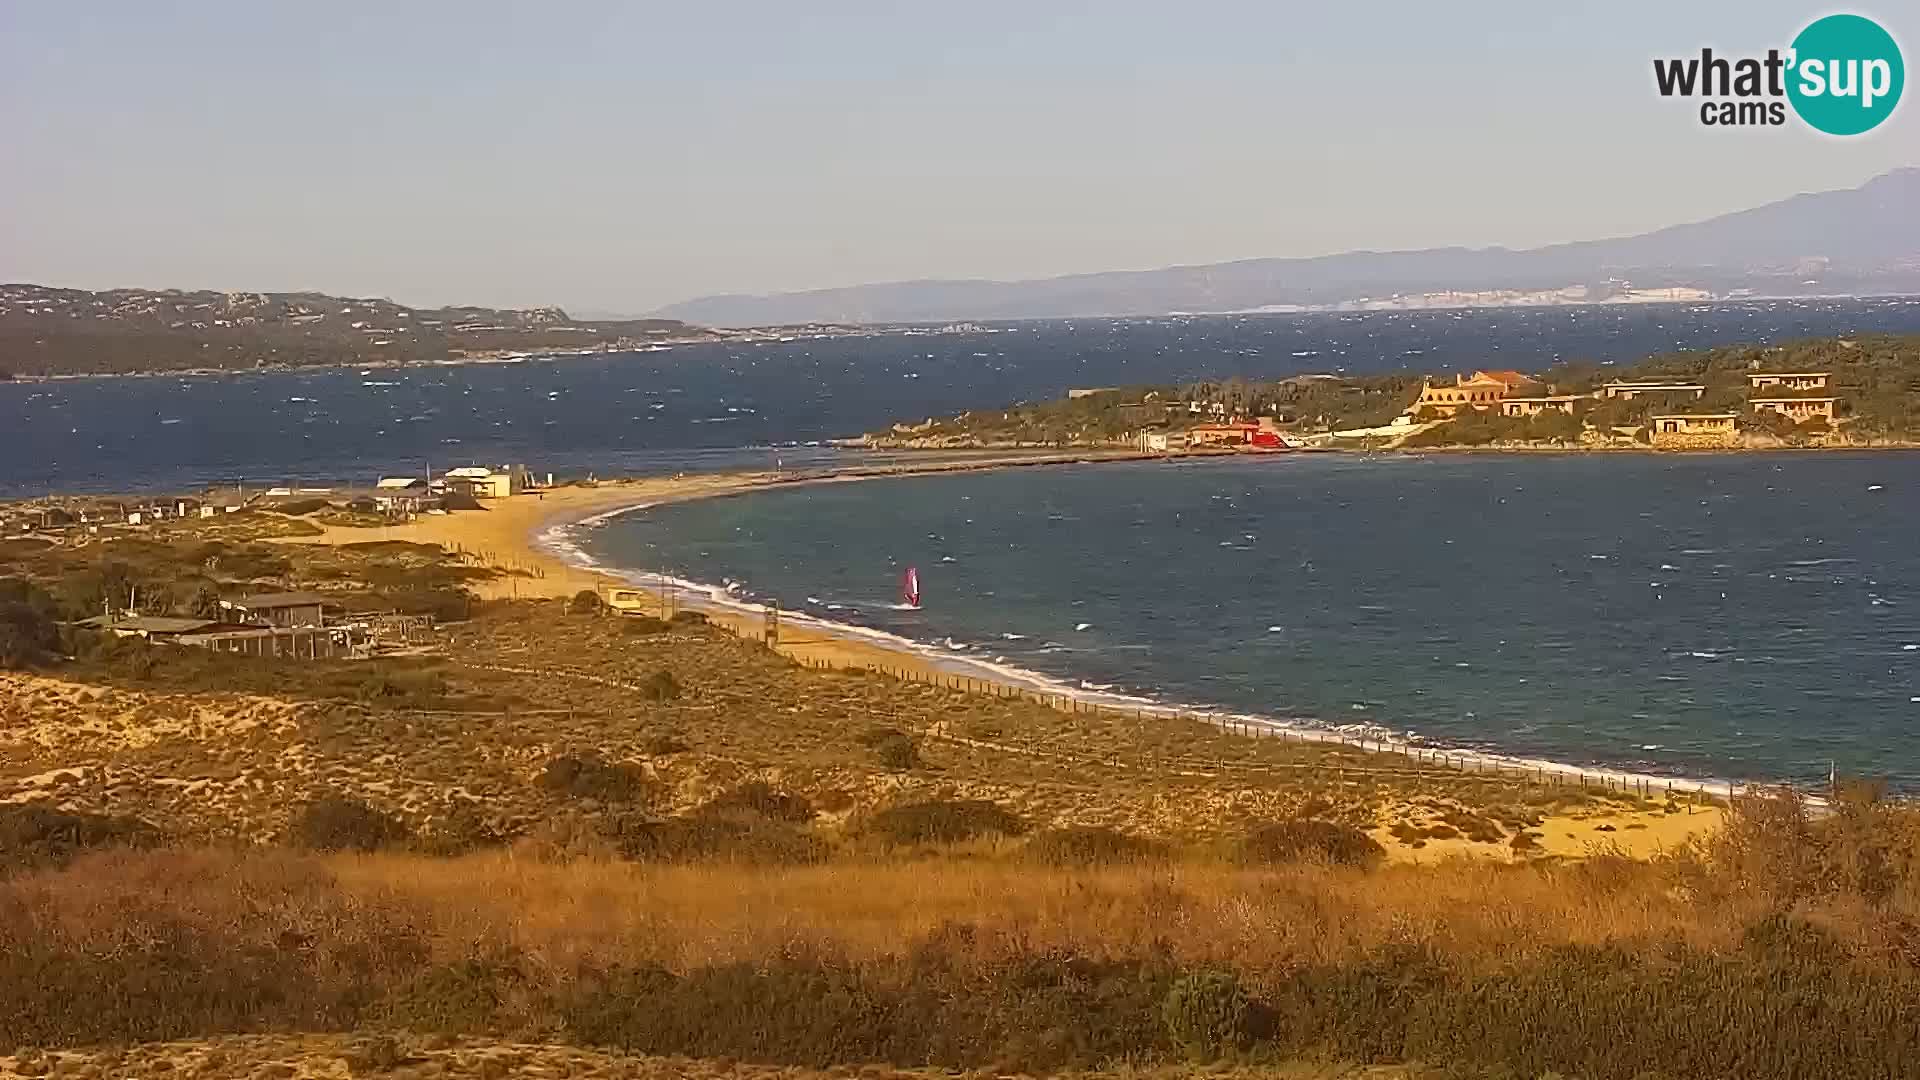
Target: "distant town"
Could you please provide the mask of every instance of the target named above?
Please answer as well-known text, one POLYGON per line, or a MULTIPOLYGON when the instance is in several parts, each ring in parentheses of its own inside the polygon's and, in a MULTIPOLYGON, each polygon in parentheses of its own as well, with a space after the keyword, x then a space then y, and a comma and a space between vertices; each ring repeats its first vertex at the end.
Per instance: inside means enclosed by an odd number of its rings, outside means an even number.
POLYGON ((1319 304, 1274 304, 1239 310, 1230 314, 1413 310, 1509 307, 1582 306, 1604 304, 1691 303, 1756 299, 1754 289, 1739 289, 1718 293, 1706 288, 1689 286, 1637 287, 1626 281, 1611 281, 1601 286, 1577 284, 1554 288, 1524 289, 1444 290, 1359 297, 1335 303, 1319 304))

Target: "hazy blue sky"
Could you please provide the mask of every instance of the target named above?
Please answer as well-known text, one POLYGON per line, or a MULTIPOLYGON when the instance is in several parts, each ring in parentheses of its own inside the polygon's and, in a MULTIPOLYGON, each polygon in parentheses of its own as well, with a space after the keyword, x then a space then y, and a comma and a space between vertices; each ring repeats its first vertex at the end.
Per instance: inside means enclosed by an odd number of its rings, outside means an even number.
MULTIPOLYGON (((0 1, 0 278, 89 287, 309 288, 419 303, 466 302, 638 311, 697 294, 788 290, 913 277, 1030 276, 1254 257, 1454 244, 1519 246, 1633 232, 1818 189, 1852 186, 1893 166, 1920 163, 1920 103, 1910 100, 1875 134, 1842 141, 1799 127, 1714 130, 1652 90, 1651 57, 1783 45, 1827 5, 1772 0, 1290 4, 1278 2, 694 2, 112 3, 0 1)), ((1852 9, 1882 19, 1916 63, 1920 14, 1906 1, 1852 9)))

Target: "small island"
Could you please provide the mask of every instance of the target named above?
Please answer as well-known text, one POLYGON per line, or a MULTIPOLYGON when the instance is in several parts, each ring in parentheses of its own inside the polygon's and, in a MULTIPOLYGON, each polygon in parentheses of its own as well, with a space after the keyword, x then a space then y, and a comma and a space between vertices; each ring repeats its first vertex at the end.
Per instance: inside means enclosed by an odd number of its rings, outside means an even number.
POLYGON ((1729 449, 1910 447, 1920 443, 1920 335, 1814 339, 1775 346, 1744 345, 1659 355, 1626 365, 1566 362, 1536 373, 1490 368, 1444 374, 1407 371, 1371 376, 1313 372, 1270 381, 1232 379, 1171 385, 1074 389, 1060 399, 903 424, 853 440, 860 446, 895 449, 1017 448, 1128 448, 1147 453, 1277 452, 1320 449, 1729 449))

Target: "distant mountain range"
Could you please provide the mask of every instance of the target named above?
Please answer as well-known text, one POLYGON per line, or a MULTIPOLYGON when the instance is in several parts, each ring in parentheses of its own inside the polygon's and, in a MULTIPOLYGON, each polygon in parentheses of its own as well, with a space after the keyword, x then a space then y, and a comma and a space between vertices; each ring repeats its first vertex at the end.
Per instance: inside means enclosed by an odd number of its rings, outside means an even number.
POLYGON ((892 323, 1327 308, 1472 306, 1505 303, 1573 303, 1737 295, 1844 295, 1920 293, 1920 167, 1894 170, 1853 189, 1803 194, 1759 207, 1630 237, 1567 243, 1525 250, 1446 248, 1393 252, 1356 252, 1312 258, 1271 258, 1143 271, 1107 272, 1024 281, 922 280, 759 296, 718 294, 667 306, 658 315, 711 326, 740 326, 808 322, 892 323))

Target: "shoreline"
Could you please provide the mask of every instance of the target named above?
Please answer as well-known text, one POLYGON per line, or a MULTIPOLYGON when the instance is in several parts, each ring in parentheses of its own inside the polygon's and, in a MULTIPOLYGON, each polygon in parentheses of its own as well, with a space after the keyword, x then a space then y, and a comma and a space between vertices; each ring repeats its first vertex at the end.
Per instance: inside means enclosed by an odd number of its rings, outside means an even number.
MULTIPOLYGON (((1170 459, 1205 457, 1285 457, 1299 454, 1394 455, 1417 456, 1431 454, 1466 455, 1682 455, 1687 456, 1765 454, 1795 452, 1856 452, 1867 453, 1920 450, 1920 440, 1865 443, 1707 447, 1658 447, 1647 445, 1479 445, 1457 444, 1410 447, 1401 445, 1369 447, 1357 445, 1325 445, 1274 450, 1251 450, 1229 447, 1201 450, 1188 449, 1138 453, 1143 457, 1170 459)), ((909 454, 1039 452, 1039 448, 992 445, 937 447, 857 439, 829 440, 826 444, 840 449, 909 454)), ((1083 453, 1121 452, 1130 448, 1118 443, 1080 448, 1083 453)))
MULTIPOLYGON (((647 611, 660 616, 672 609, 700 611, 714 624, 742 637, 762 638, 766 624, 765 605, 732 597, 725 587, 641 568, 604 566, 573 543, 572 530, 664 505, 792 487, 1018 468, 1236 458, 1237 454, 1173 455, 1107 450, 1074 454, 973 451, 975 455, 896 465, 843 467, 799 472, 762 471, 606 481, 592 487, 561 488, 483 504, 486 509, 418 519, 404 525, 379 527, 327 526, 320 536, 286 538, 279 542, 341 544, 386 540, 436 543, 506 575, 471 584, 486 599, 564 599, 586 589, 629 588, 651 593, 647 611)), ((782 609, 777 651, 806 666, 866 670, 965 690, 1018 692, 1066 711, 1088 708, 1210 723, 1245 735, 1340 745, 1478 772, 1647 793, 1678 792, 1731 798, 1749 787, 1725 778, 1662 775, 1411 741, 1382 724, 1346 725, 1182 704, 1094 688, 1042 672, 941 651, 940 647, 868 627, 782 609)), ((1817 806, 1825 800, 1801 793, 1817 806)))

